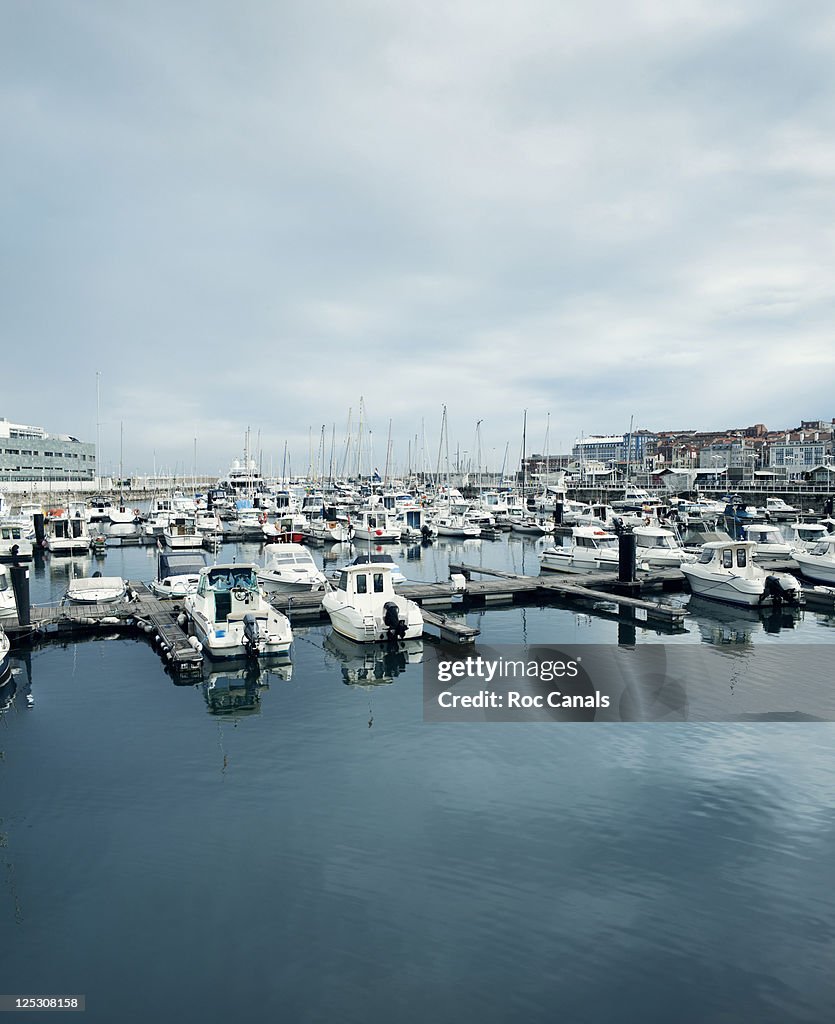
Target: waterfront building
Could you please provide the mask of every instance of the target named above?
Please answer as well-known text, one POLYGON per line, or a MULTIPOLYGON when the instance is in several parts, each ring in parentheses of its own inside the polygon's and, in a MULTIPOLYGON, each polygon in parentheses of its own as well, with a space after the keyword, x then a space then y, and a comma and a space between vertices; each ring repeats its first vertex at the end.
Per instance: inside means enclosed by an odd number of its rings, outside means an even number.
POLYGON ((13 423, 4 418, 0 418, 0 482, 7 485, 20 484, 19 489, 29 489, 34 484, 58 482, 95 487, 96 467, 95 445, 83 442, 71 435, 50 433, 41 427, 13 423))

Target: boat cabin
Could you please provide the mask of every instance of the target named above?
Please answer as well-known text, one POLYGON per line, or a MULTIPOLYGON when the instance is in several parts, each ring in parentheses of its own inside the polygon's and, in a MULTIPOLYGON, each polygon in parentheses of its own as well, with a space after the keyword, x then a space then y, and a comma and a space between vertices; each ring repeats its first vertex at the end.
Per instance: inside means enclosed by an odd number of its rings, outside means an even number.
MULTIPOLYGON (((753 555, 756 545, 754 541, 739 541, 735 542, 713 542, 705 544, 697 560, 697 564, 704 566, 710 565, 715 569, 722 569, 742 575, 746 575, 751 572, 753 565, 753 555)), ((762 571, 757 567, 757 575, 762 571)))
POLYGON ((342 591, 352 598, 364 599, 375 602, 383 598, 394 598, 394 593, 392 575, 392 565, 384 563, 366 563, 358 565, 344 567, 340 572, 336 587, 337 591, 342 591))

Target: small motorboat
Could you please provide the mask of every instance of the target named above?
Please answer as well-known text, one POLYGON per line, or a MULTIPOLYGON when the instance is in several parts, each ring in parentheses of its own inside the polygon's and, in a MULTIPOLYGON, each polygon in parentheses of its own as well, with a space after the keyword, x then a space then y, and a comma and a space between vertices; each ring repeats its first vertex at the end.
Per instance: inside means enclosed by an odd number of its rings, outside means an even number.
POLYGON ((360 643, 421 638, 423 631, 423 618, 420 608, 415 602, 396 594, 393 587, 392 570, 387 564, 366 564, 347 566, 340 571, 338 583, 326 593, 322 601, 322 606, 329 616, 334 630, 343 636, 360 643))
POLYGON ((124 580, 120 577, 106 577, 97 572, 92 577, 86 578, 75 578, 70 581, 64 599, 74 603, 85 604, 106 603, 118 601, 125 595, 126 586, 124 580))
POLYGON ((223 658, 244 656, 255 657, 287 653, 294 639, 288 618, 272 607, 260 588, 257 576, 258 566, 247 563, 222 563, 201 569, 196 592, 185 597, 183 604, 185 620, 190 632, 210 657, 223 658))
POLYGON ((540 555, 541 570, 574 573, 584 573, 617 569, 619 558, 619 539, 613 534, 596 526, 574 526, 572 530, 572 544, 566 547, 552 546, 545 548, 540 555))
POLYGON ((756 545, 753 541, 721 541, 705 544, 697 562, 682 564, 681 569, 688 581, 691 591, 701 597, 749 606, 761 606, 781 603, 799 605, 803 599, 801 585, 795 577, 785 573, 768 572, 755 562, 753 556, 756 545))
POLYGON ((326 585, 326 577, 316 564, 309 550, 299 543, 284 543, 271 546, 269 555, 263 568, 258 568, 257 575, 260 586, 267 595, 278 593, 296 593, 323 590, 326 585))
POLYGON ((183 598, 196 592, 199 581, 199 573, 207 565, 205 556, 195 551, 168 551, 159 553, 157 578, 148 583, 148 587, 158 598, 183 598))
POLYGON ((835 535, 829 535, 823 539, 814 547, 808 551, 795 550, 793 556, 803 576, 815 581, 830 584, 835 584, 835 535))

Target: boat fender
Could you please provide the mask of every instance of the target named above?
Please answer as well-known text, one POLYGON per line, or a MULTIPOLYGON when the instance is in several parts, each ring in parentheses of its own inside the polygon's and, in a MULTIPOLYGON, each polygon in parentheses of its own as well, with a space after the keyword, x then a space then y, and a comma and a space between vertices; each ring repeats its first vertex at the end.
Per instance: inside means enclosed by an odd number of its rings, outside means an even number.
POLYGON ((187 625, 188 621, 188 616, 182 611, 177 617, 177 622, 180 627, 183 628, 187 625))

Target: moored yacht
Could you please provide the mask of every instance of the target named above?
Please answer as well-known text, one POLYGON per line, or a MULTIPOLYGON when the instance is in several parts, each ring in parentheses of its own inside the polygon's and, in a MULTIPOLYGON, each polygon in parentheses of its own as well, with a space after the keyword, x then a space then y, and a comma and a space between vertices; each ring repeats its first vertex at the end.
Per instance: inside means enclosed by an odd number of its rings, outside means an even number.
POLYGON ((271 546, 269 555, 263 568, 257 570, 258 583, 267 595, 275 593, 297 593, 323 590, 326 585, 325 575, 317 566, 309 550, 299 543, 283 543, 271 546))
POLYGON ((329 616, 334 630, 349 639, 359 642, 412 639, 423 635, 423 618, 420 608, 416 603, 394 592, 391 568, 383 564, 345 566, 341 571, 337 585, 325 594, 322 605, 329 616))
POLYGON ((753 606, 780 603, 799 604, 802 599, 802 589, 796 578, 786 573, 769 573, 757 564, 752 557, 756 544, 752 541, 721 541, 705 544, 697 561, 680 566, 693 592, 699 596, 732 603, 753 606))
POLYGON ((157 577, 148 583, 149 588, 158 598, 183 598, 188 595, 195 593, 199 582, 199 572, 207 566, 205 556, 195 551, 169 551, 159 553, 157 577))
POLYGON ((835 584, 835 535, 828 535, 810 550, 805 551, 795 550, 793 556, 803 576, 815 581, 830 584, 835 584))
POLYGON ((793 562, 793 547, 785 539, 778 526, 765 524, 752 524, 744 528, 744 539, 755 542, 756 546, 752 555, 756 561, 779 562, 788 563, 793 562))
POLYGON ((639 565, 653 567, 678 567, 684 562, 692 561, 694 556, 685 552, 673 531, 660 527, 644 526, 634 528, 633 533, 636 539, 636 560, 639 565))
POLYGON ((94 573, 93 577, 75 578, 71 579, 65 595, 66 600, 74 603, 85 604, 111 603, 120 600, 125 594, 126 588, 124 580, 120 577, 106 577, 98 573, 94 573))
POLYGON ((572 528, 572 542, 570 546, 562 547, 554 546, 546 548, 540 554, 541 569, 560 572, 581 573, 616 569, 619 561, 619 547, 618 538, 613 534, 592 526, 577 526, 572 528))
POLYGON ((186 596, 183 605, 190 632, 210 657, 220 658, 244 656, 253 657, 287 653, 292 643, 292 631, 288 618, 271 606, 259 587, 256 565, 245 563, 222 563, 201 569, 196 593, 186 596))

